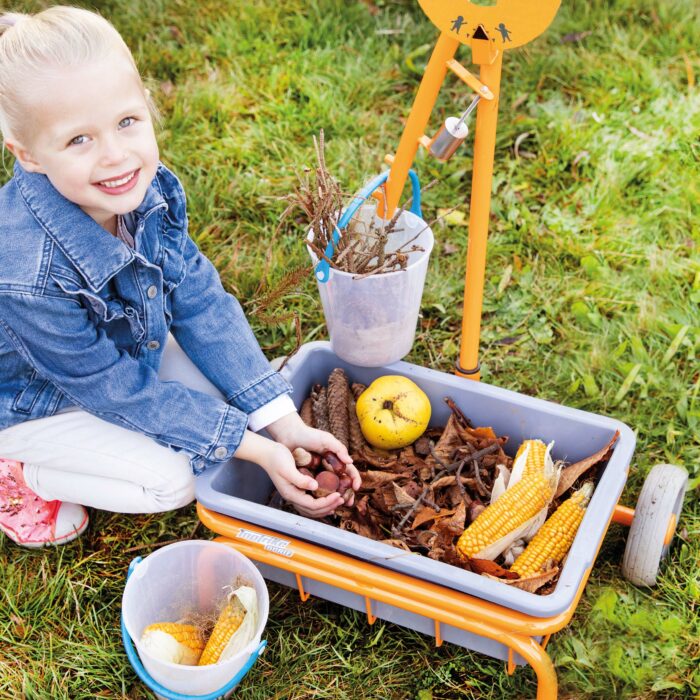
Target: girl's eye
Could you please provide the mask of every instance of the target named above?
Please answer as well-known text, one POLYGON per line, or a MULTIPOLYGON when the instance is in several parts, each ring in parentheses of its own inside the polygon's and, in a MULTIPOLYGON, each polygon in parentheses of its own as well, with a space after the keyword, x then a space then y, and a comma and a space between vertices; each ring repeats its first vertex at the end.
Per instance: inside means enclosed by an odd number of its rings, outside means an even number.
POLYGON ((87 142, 87 137, 84 135, 79 135, 70 140, 68 145, 81 145, 87 142))
POLYGON ((126 117, 119 122, 119 128, 123 128, 127 127, 131 125, 136 121, 133 117, 126 117))

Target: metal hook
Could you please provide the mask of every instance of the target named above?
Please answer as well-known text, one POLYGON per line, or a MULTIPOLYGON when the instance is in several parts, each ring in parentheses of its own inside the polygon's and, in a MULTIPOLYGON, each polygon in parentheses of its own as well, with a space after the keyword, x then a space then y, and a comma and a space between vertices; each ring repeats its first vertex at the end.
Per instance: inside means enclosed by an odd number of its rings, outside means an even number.
POLYGON ((457 126, 459 126, 464 123, 465 120, 469 115, 476 107, 481 99, 480 95, 476 94, 472 101, 465 111, 463 113, 459 119, 457 126))

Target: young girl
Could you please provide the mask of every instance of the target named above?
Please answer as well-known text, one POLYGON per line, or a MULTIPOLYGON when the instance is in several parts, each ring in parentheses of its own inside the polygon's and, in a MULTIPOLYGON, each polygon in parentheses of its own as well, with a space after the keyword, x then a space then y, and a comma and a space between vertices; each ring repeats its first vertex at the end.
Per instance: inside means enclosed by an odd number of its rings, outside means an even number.
POLYGON ((54 7, 32 16, 11 14, 0 17, 0 127, 6 148, 15 156, 14 176, 0 191, 0 528, 15 542, 28 546, 59 544, 77 537, 87 526, 87 506, 124 513, 155 512, 181 507, 194 499, 194 474, 235 457, 257 463, 267 472, 280 494, 306 516, 323 517, 343 502, 338 493, 317 500, 303 490, 316 489, 316 481, 297 472, 291 448, 337 452, 359 489, 360 477, 343 445, 328 433, 307 427, 296 413, 288 383, 272 369, 255 340, 237 300, 223 290, 217 272, 188 235, 185 196, 179 180, 160 162, 148 97, 130 51, 112 25, 98 15, 78 8, 54 7), (255 433, 265 427, 273 440, 255 433))

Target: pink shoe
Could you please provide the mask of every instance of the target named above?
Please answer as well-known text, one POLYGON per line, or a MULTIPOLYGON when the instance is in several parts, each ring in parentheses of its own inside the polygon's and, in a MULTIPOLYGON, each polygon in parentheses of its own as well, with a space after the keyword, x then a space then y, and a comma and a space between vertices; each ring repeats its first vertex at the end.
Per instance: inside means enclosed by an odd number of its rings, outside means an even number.
POLYGON ((20 545, 31 548, 40 548, 45 546, 64 544, 76 538, 86 529, 88 522, 87 510, 81 505, 54 500, 46 501, 29 489, 24 480, 22 463, 0 458, 0 528, 11 540, 20 545))

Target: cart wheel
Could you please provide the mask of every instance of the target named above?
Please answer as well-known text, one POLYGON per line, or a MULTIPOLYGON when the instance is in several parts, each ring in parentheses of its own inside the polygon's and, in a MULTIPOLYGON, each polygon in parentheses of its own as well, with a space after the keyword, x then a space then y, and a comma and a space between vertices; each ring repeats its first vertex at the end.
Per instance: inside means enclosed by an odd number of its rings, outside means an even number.
POLYGON ((688 482, 688 472, 681 467, 669 464, 655 465, 646 478, 639 496, 630 528, 622 565, 622 574, 632 583, 639 586, 654 586, 662 559, 667 555, 681 510, 684 495, 688 482))

